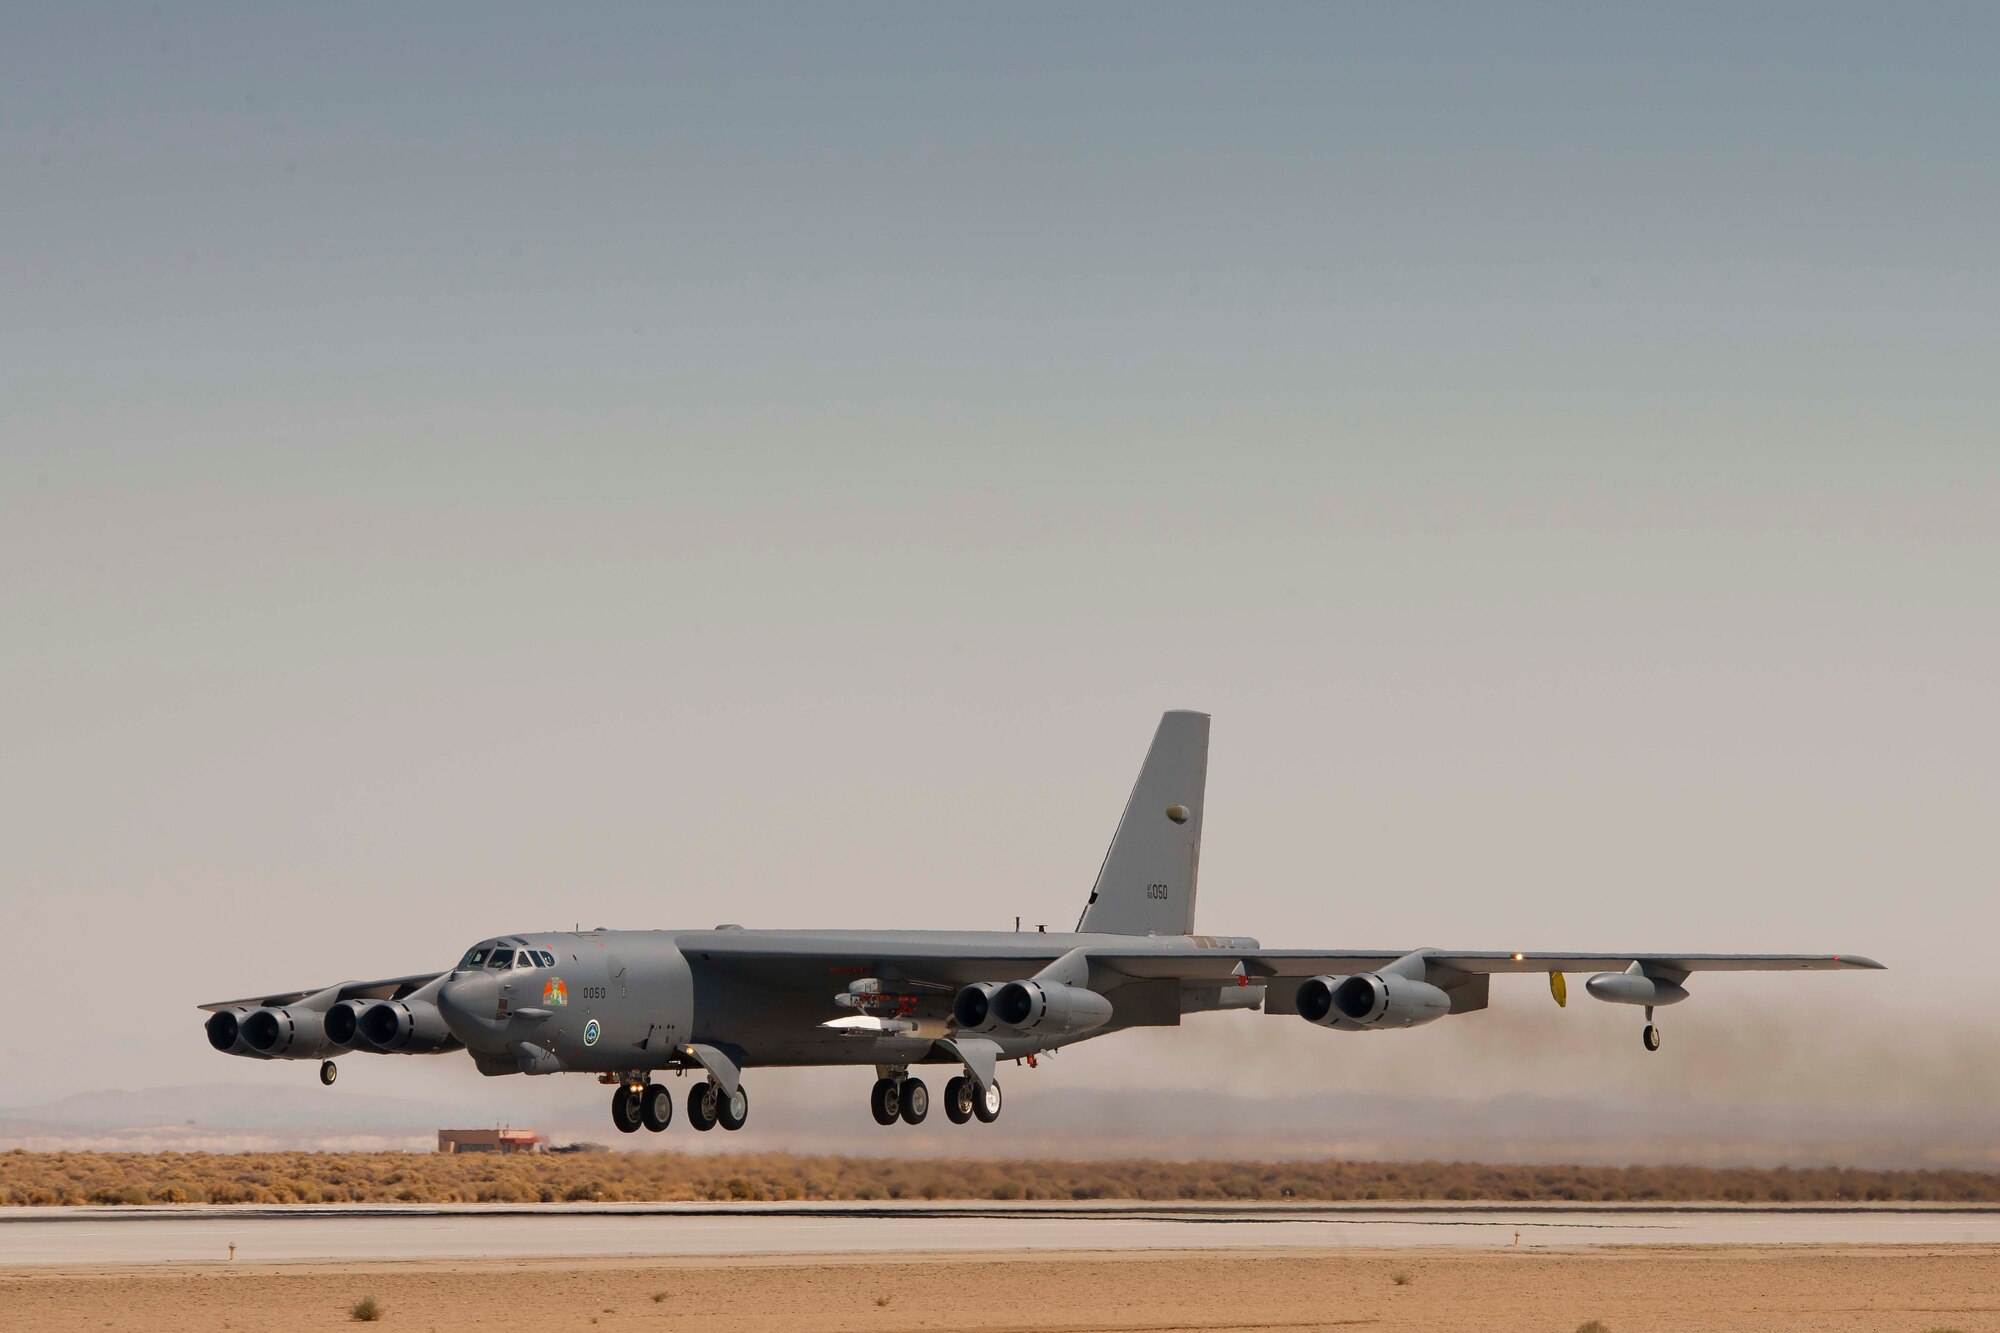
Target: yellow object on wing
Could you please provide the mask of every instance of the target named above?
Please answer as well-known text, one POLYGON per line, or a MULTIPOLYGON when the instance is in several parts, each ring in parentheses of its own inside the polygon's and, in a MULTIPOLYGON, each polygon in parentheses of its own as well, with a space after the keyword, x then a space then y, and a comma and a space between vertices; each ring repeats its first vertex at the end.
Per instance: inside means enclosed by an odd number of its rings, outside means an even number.
POLYGON ((1567 991, 1565 978, 1563 973, 1559 971, 1552 971, 1549 975, 1550 990, 1559 1007, 1566 1007, 1567 991))

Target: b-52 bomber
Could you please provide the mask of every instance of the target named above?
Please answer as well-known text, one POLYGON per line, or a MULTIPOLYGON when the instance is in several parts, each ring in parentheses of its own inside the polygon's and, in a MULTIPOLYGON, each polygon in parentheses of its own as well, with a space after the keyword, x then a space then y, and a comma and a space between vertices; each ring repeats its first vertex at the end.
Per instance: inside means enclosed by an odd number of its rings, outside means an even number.
POLYGON ((334 1083, 337 1053, 438 1054, 465 1050, 483 1075, 590 1073, 612 1088, 612 1120, 623 1133, 668 1128, 676 1100, 658 1075, 697 1073, 684 1102, 694 1128, 741 1130, 750 1112, 743 1071, 769 1066, 873 1066, 872 1113, 882 1125, 923 1123, 931 1104, 920 1066, 950 1067, 943 1108, 952 1123, 993 1122, 1003 1109, 997 1067, 1131 1027, 1177 1026, 1187 1013, 1252 1009, 1346 1032, 1396 1031, 1487 1008, 1492 975, 1547 972, 1558 1003, 1566 1001, 1565 973, 1592 972, 1584 986, 1594 999, 1645 1008, 1644 1049, 1660 1048, 1654 1009, 1683 1001, 1693 972, 1876 969, 1880 963, 1850 955, 1264 949, 1256 939, 1193 933, 1210 719, 1194 711, 1165 713, 1073 933, 746 929, 561 931, 497 936, 474 945, 449 969, 205 1004, 207 1037, 216 1051, 258 1059, 321 1060, 321 1081, 334 1083))

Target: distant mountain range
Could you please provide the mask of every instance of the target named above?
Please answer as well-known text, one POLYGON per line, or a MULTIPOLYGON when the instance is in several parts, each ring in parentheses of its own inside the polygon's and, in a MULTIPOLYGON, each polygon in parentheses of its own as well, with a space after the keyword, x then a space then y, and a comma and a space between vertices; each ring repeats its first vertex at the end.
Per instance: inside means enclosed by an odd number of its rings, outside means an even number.
POLYGON ((322 1088, 222 1083, 84 1092, 39 1105, 0 1109, 0 1146, 36 1149, 231 1151, 304 1149, 412 1149, 434 1147, 436 1129, 447 1124, 489 1124, 492 1108, 461 1108, 444 1103, 357 1094, 328 1095, 322 1088))
POLYGON ((1448 1159, 1520 1162, 1959 1166, 2000 1170, 2000 1150, 1987 1121, 1968 1113, 1846 1113, 1824 1108, 1656 1101, 1638 1106, 1616 1095, 1567 1098, 1508 1096, 1472 1101, 1356 1092, 1323 1097, 1255 1098, 1214 1091, 1053 1089, 1011 1099, 1000 1123, 990 1126, 882 1129, 867 1120, 865 1108, 774 1096, 758 1105, 747 1132, 698 1135, 679 1122, 665 1135, 619 1136, 600 1120, 598 1089, 578 1087, 575 1106, 559 1115, 522 1116, 518 1101, 494 1097, 429 1101, 303 1087, 220 1083, 78 1093, 39 1105, 0 1110, 0 1149, 133 1151, 432 1150, 437 1128, 492 1125, 513 1105, 513 1122, 563 1140, 593 1139, 633 1148, 719 1151, 1056 1157, 1448 1159))

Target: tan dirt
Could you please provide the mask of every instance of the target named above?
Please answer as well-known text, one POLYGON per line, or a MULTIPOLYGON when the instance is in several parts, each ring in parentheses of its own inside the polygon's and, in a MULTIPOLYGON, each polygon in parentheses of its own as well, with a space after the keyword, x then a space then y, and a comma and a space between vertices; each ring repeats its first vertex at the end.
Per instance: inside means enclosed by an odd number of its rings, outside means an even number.
POLYGON ((348 1309, 369 1295, 382 1307, 381 1330, 552 1332, 572 1330, 845 1331, 949 1330, 953 1333, 1353 1329, 1442 1333, 1570 1333, 1594 1319, 1613 1333, 1781 1333, 1795 1330, 1918 1333, 1939 1329, 2000 1333, 2000 1246, 1641 1247, 1576 1250, 1305 1250, 819 1257, 443 1262, 0 1269, 0 1326, 6 1333, 141 1330, 151 1333, 358 1330, 348 1309))

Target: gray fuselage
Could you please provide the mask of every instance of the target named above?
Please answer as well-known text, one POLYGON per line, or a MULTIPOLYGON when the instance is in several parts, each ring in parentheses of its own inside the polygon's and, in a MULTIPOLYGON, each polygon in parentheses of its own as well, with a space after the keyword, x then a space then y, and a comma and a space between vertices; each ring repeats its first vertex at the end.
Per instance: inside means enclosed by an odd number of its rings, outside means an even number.
MULTIPOLYGON (((476 945, 443 983, 438 998, 448 1024, 485 1072, 622 1072, 687 1066, 684 1048, 701 1043, 726 1052, 738 1066, 902 1065, 952 1062, 934 1043, 952 1032, 952 996, 964 985, 1028 977, 1074 949, 1096 947, 1172 954, 1257 947, 1255 940, 1193 936, 1143 937, 1044 932, 770 931, 724 928, 689 931, 582 931, 505 936, 476 945), (866 978, 879 982, 904 1031, 871 1031, 825 1027, 848 1012, 836 1000, 866 978), (507 967, 485 965, 502 950, 514 954, 507 967)), ((1177 1025, 1185 1012, 1225 1007, 1228 987, 1216 982, 1133 979, 1111 991, 1112 1019, 1102 1027, 1070 1037, 995 1035, 1004 1058, 1016 1058, 1122 1028, 1177 1025)))

